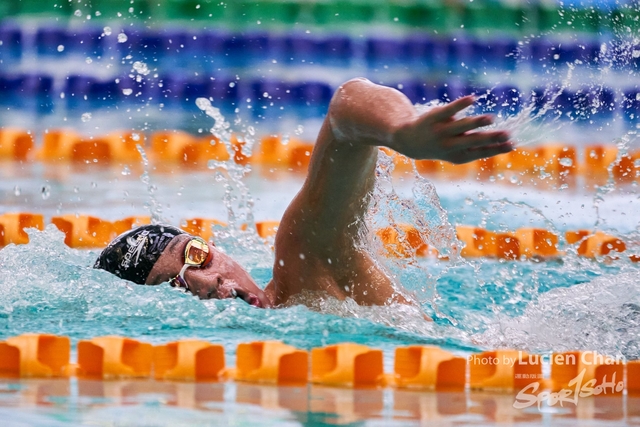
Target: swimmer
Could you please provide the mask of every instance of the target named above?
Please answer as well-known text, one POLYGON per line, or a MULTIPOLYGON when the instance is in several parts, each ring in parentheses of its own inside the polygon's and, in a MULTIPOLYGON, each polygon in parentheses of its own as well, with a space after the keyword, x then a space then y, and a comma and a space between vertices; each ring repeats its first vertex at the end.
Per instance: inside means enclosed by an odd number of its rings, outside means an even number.
POLYGON ((94 266, 138 284, 155 285, 167 282, 174 286, 183 288, 202 299, 240 298, 254 307, 269 308, 285 305, 293 297, 305 291, 320 292, 341 300, 351 298, 361 305, 381 305, 394 303, 414 303, 361 246, 358 238, 374 184, 378 147, 387 147, 413 159, 435 159, 459 164, 508 152, 514 149, 507 133, 502 131, 483 131, 478 129, 492 123, 491 116, 481 115, 457 119, 454 115, 473 104, 475 98, 468 96, 420 114, 405 95, 392 88, 377 85, 359 77, 344 83, 334 94, 312 153, 307 176, 301 189, 285 211, 275 238, 275 259, 272 279, 263 291, 240 265, 212 244, 172 226, 164 225, 145 225, 129 231, 116 238, 100 255, 94 266))

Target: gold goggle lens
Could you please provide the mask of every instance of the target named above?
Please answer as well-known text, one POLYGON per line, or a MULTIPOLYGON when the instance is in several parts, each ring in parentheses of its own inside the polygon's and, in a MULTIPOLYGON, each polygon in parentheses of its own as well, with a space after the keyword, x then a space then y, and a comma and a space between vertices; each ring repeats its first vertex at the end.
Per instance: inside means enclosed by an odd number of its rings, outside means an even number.
POLYGON ((190 241, 187 245, 185 249, 185 263, 189 265, 196 266, 201 266, 206 260, 208 256, 209 252, 209 248, 206 242, 202 239, 196 237, 190 241))

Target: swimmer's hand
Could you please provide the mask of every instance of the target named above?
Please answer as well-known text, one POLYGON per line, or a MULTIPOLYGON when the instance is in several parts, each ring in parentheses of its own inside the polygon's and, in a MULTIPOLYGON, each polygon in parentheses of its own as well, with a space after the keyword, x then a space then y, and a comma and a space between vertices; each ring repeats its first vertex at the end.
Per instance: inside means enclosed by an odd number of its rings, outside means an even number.
POLYGON ((427 159, 442 160, 459 164, 512 151, 514 147, 509 140, 509 133, 502 131, 481 131, 477 129, 492 124, 492 117, 485 115, 456 119, 455 114, 474 104, 474 97, 466 96, 441 107, 436 107, 420 114, 406 96, 392 88, 374 84, 365 79, 360 78, 351 80, 340 87, 332 100, 329 112, 331 128, 336 139, 350 145, 357 144, 385 146, 414 159, 427 159))
POLYGON ((492 118, 487 115, 474 116, 456 119, 454 115, 475 103, 474 96, 466 96, 441 107, 436 107, 422 114, 417 114, 399 125, 394 133, 390 147, 402 154, 415 159, 430 159, 443 160, 457 164, 466 163, 475 160, 509 152, 513 150, 513 146, 509 139, 508 133, 503 131, 477 131, 477 129, 492 124, 492 118))

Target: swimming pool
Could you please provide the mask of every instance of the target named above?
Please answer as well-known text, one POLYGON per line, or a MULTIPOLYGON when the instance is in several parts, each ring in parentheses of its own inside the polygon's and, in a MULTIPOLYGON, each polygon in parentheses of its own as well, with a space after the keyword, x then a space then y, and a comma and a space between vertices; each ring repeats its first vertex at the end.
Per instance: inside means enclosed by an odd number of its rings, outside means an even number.
MULTIPOLYGON (((385 372, 392 372, 396 347, 434 344, 465 357, 481 350, 507 347, 542 354, 583 349, 635 360, 640 358, 640 295, 637 284, 638 265, 627 258, 638 250, 637 181, 615 182, 612 171, 594 188, 587 171, 566 182, 545 170, 530 174, 506 168, 479 180, 475 169, 465 174, 431 173, 426 181, 410 172, 387 177, 383 160, 376 195, 377 213, 370 218, 371 244, 383 263, 407 289, 414 292, 434 322, 426 322, 417 311, 400 307, 360 307, 353 303, 321 299, 313 308, 297 305, 277 310, 257 310, 240 301, 201 301, 168 286, 140 288, 91 267, 98 251, 67 248, 63 234, 50 224, 44 231, 31 231, 28 245, 9 245, 0 251, 0 341, 30 331, 71 337, 73 360, 77 355, 77 341, 115 334, 154 344, 194 337, 223 345, 228 366, 234 366, 238 344, 275 339, 306 350, 350 341, 383 350, 385 372), (523 227, 539 227, 560 235, 560 259, 512 261, 492 258, 457 258, 451 251, 455 225, 470 225, 504 233, 523 227), (415 224, 420 221, 439 233, 431 233, 429 244, 451 257, 388 258, 375 231, 392 223, 415 224), (623 239, 628 250, 620 257, 585 258, 562 237, 567 230, 600 230, 623 239)), ((222 40, 219 56, 202 57, 198 46, 186 45, 178 61, 149 47, 154 35, 148 28, 130 32, 127 20, 101 25, 97 28, 74 24, 55 32, 37 19, 3 25, 4 34, 21 34, 20 53, 2 44, 4 108, 0 123, 31 130, 39 148, 47 130, 63 128, 93 137, 127 128, 148 136, 159 130, 178 129, 205 136, 214 123, 194 105, 201 91, 215 100, 233 132, 258 141, 267 134, 282 133, 308 141, 313 139, 334 86, 358 73, 405 90, 414 102, 454 98, 469 87, 495 89, 483 108, 501 113, 501 126, 524 129, 519 134, 521 144, 558 142, 578 147, 580 162, 590 155, 582 150, 588 143, 617 144, 621 152, 636 150, 636 86, 620 76, 635 75, 635 56, 610 64, 605 73, 593 56, 583 58, 579 52, 604 43, 629 53, 634 47, 594 33, 566 38, 578 49, 548 47, 546 38, 525 40, 536 60, 521 59, 488 65, 479 58, 460 61, 478 39, 458 37, 455 43, 429 37, 360 38, 356 33, 334 40, 326 28, 306 37, 275 30, 259 37, 250 31, 231 29, 215 40, 222 40), (566 85, 567 93, 553 100, 551 112, 563 112, 540 126, 523 113, 528 106, 541 107, 528 94, 557 84, 566 85), (428 64, 429 73, 420 73, 415 49, 441 41, 445 59, 428 64), (411 54, 396 62, 390 61, 397 47, 411 54), (572 67, 548 52, 571 57, 572 67), (609 88, 616 95, 613 104, 608 104, 609 88), (436 80, 433 87, 415 82, 436 80)), ((328 425, 504 424, 575 424, 576 419, 598 425, 639 423, 638 399, 630 395, 585 400, 569 409, 515 410, 513 395, 466 390, 451 394, 386 388, 368 390, 314 386, 288 388, 237 382, 193 383, 144 380, 97 381, 75 378, 3 380, 0 384, 0 412, 15 425, 89 424, 99 420, 108 425, 328 425)), ((302 174, 258 164, 239 182, 217 170, 174 163, 92 165, 31 159, 25 162, 5 161, 0 171, 1 212, 31 212, 44 215, 46 223, 59 214, 91 215, 112 221, 129 216, 155 214, 178 226, 187 218, 213 218, 227 221, 232 208, 238 229, 217 229, 216 244, 239 260, 261 286, 269 282, 273 260, 271 243, 240 227, 242 222, 278 220, 301 184, 302 174)), ((500 46, 508 56, 513 46, 500 46)))

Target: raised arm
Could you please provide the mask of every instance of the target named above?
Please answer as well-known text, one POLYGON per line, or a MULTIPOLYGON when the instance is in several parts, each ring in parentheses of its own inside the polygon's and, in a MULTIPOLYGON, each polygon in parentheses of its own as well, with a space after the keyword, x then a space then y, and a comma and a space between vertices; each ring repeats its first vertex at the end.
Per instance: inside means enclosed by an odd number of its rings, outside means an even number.
POLYGON ((349 231, 348 227, 361 219, 367 206, 367 194, 372 190, 375 166, 379 146, 385 146, 414 159, 437 159, 457 163, 462 163, 511 151, 512 147, 505 132, 483 132, 474 130, 492 123, 492 117, 485 115, 455 119, 455 115, 473 103, 473 97, 461 98, 445 106, 435 108, 425 113, 418 113, 407 97, 395 89, 374 84, 365 79, 354 79, 341 86, 334 95, 314 149, 306 182, 297 200, 306 213, 318 222, 314 225, 325 229, 322 239, 330 239, 349 231))
POLYGON ((466 97, 420 115, 405 95, 394 89, 373 84, 365 79, 354 79, 341 86, 335 94, 313 150, 307 178, 302 188, 285 212, 276 237, 274 279, 266 291, 273 292, 275 304, 284 303, 292 296, 306 290, 321 290, 340 298, 350 296, 361 304, 383 304, 388 301, 408 302, 403 296, 399 295, 391 280, 359 245, 358 238, 374 184, 378 147, 385 146, 416 159, 438 159, 459 163, 510 151, 512 147, 506 133, 473 131, 492 122, 489 116, 480 116, 456 120, 455 114, 472 104, 474 98, 466 97))
POLYGON ((329 109, 329 120, 334 137, 343 143, 368 145, 385 146, 414 159, 432 159, 443 160, 455 163, 463 163, 511 151, 512 147, 505 132, 470 132, 476 129, 493 123, 491 117, 486 115, 464 118, 457 120, 453 117, 459 112, 473 104, 474 100, 472 96, 463 97, 445 106, 434 108, 422 114, 418 113, 407 97, 395 89, 374 84, 365 79, 355 79, 346 83, 336 92, 329 109))

